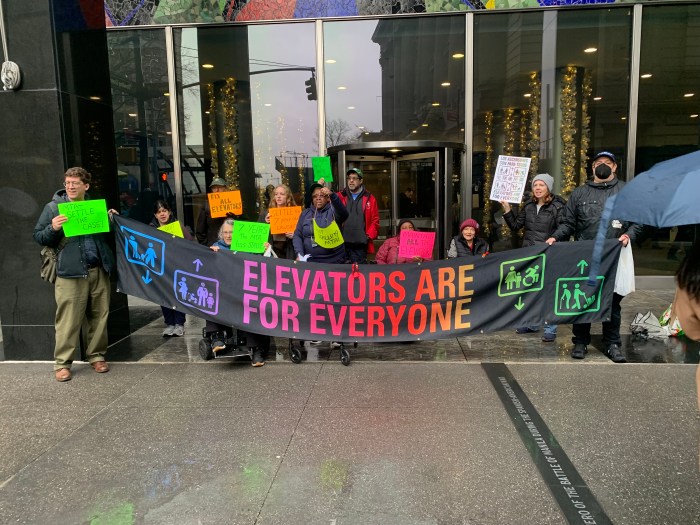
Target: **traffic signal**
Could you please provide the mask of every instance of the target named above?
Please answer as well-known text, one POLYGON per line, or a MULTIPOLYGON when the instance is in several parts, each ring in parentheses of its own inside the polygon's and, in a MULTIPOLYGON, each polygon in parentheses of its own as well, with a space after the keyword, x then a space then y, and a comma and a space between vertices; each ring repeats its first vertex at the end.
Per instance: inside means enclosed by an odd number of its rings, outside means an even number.
POLYGON ((311 78, 306 81, 305 80, 306 90, 308 100, 317 100, 317 94, 315 76, 312 74, 311 78))
POLYGON ((162 182, 167 182, 168 178, 168 173, 164 172, 160 174, 160 177, 162 182))

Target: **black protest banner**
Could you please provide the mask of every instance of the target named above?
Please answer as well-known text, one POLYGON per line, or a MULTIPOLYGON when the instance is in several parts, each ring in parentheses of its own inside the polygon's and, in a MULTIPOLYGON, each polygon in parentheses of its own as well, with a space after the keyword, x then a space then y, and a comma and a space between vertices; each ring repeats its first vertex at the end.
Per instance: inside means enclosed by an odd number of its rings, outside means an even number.
POLYGON ((354 272, 350 264, 332 265, 289 261, 221 250, 217 252, 124 217, 115 216, 120 291, 193 315, 258 333, 304 339, 343 341, 395 341, 439 338, 487 332, 545 322, 558 324, 599 321, 609 317, 620 244, 614 240, 606 242, 599 275, 593 285, 589 287, 587 268, 594 242, 556 243, 552 246, 540 245, 479 257, 396 265, 361 265, 354 272))

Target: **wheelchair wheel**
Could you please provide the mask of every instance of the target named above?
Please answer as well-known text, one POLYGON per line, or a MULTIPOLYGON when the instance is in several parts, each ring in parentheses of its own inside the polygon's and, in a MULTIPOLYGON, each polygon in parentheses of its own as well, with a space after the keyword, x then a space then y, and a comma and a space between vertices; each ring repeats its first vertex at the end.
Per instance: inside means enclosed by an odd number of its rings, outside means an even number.
POLYGON ((289 347, 289 352, 290 360, 295 364, 299 364, 302 360, 302 356, 301 349, 296 345, 295 345, 293 340, 290 340, 289 347))
POLYGON ((201 339, 199 343, 199 353, 201 358, 206 361, 211 360, 214 356, 209 339, 201 339))
POLYGON ((350 358, 350 353, 349 351, 345 349, 344 344, 341 348, 340 352, 341 356, 341 362, 344 366, 348 366, 350 364, 351 356, 350 358))

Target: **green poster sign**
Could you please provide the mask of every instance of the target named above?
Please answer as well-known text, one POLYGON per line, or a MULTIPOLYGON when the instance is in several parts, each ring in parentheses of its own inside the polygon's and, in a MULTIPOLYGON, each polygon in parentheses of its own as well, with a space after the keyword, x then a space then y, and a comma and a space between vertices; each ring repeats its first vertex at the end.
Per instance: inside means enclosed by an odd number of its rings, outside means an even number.
POLYGON ((314 176, 314 181, 318 181, 322 178, 326 182, 333 182, 333 175, 331 170, 330 157, 324 156, 326 157, 311 157, 314 176))
POLYGON ((104 199, 91 200, 67 202, 58 204, 58 210, 60 215, 64 215, 69 218, 63 225, 64 236, 69 237, 99 233, 109 231, 109 219, 107 211, 106 203, 104 199))
POLYGON ((179 221, 173 221, 173 222, 160 227, 158 229, 165 232, 184 239, 184 235, 179 221))
POLYGON ((231 250, 252 253, 263 253, 265 249, 264 244, 268 241, 270 230, 270 225, 266 223, 251 222, 236 220, 233 226, 231 250))

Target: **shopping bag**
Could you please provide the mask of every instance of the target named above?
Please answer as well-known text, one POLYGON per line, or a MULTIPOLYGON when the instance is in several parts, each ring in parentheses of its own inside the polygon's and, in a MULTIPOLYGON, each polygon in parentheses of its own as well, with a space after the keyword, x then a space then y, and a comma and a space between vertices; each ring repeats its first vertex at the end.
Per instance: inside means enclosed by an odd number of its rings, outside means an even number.
POLYGON ((630 330, 632 334, 647 338, 666 339, 668 334, 658 318, 650 311, 643 313, 637 313, 630 324, 630 330))
POLYGON ((634 264, 632 252, 631 243, 628 242, 627 246, 622 247, 618 263, 615 283, 614 292, 622 296, 625 296, 635 291, 635 281, 634 264))
POLYGON ((271 245, 268 245, 263 254, 264 257, 278 258, 277 254, 274 251, 271 245))
POLYGON ((668 336, 677 337, 685 334, 684 333, 674 309, 675 297, 674 298, 674 302, 663 312, 659 321, 662 327, 666 332, 668 336))

